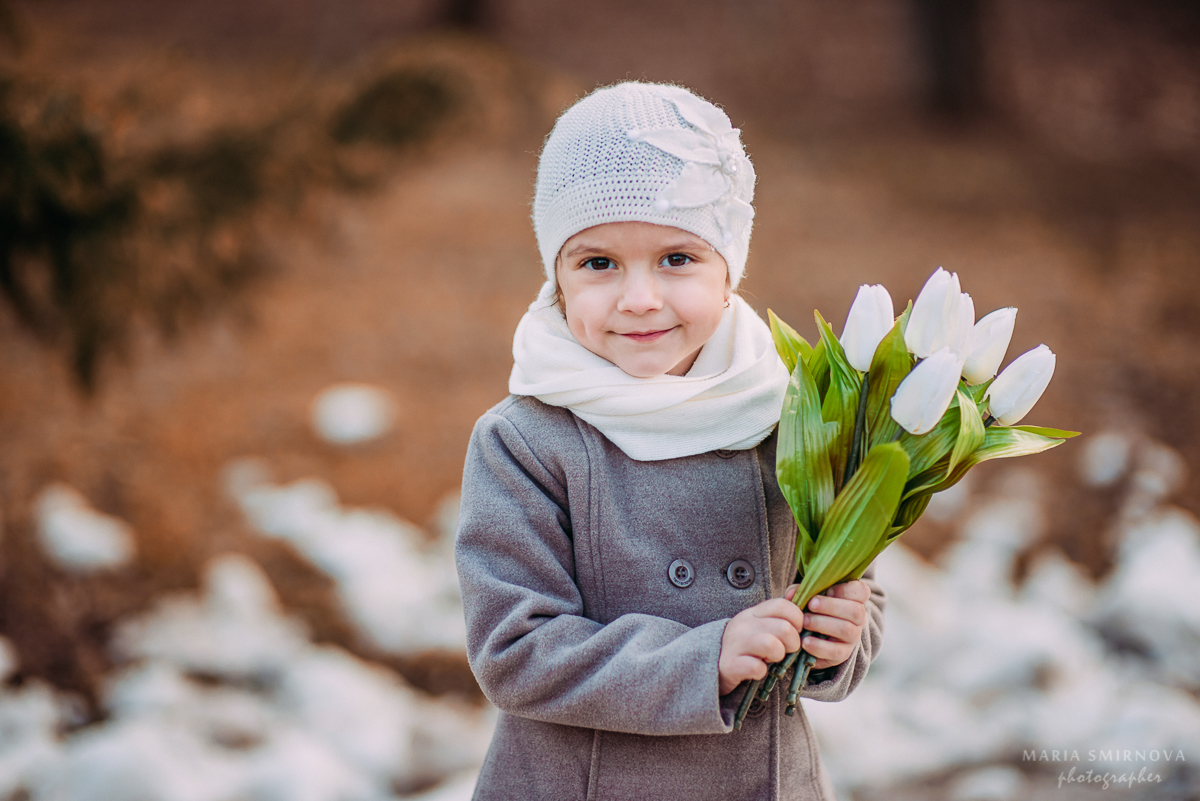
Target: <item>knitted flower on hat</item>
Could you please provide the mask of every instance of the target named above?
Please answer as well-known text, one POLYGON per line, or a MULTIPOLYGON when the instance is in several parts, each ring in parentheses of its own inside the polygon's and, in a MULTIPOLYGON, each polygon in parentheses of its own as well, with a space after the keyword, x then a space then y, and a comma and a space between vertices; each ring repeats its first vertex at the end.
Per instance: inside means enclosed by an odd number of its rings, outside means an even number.
POLYGON ((678 227, 707 240, 727 261, 731 286, 736 288, 744 272, 753 217, 754 170, 740 143, 740 134, 722 110, 680 87, 631 82, 595 91, 561 115, 541 154, 533 212, 533 221, 547 278, 554 283, 555 259, 566 240, 581 230, 608 222, 637 221, 678 227))

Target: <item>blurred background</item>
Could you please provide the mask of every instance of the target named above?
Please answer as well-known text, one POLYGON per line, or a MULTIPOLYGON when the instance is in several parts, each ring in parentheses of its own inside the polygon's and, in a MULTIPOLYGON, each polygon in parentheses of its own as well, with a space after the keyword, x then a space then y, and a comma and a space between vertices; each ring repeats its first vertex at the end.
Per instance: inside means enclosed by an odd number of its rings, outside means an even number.
POLYGON ((864 685, 843 704, 806 704, 841 798, 877 799, 1200 798, 1200 472, 1200 422, 1200 6, 1186 0, 577 0, 212 0, 204 4, 124 0, 5 0, 0 14, 0 800, 337 801, 468 798, 495 719, 467 669, 451 550, 463 456, 475 418, 506 395, 512 330, 541 282, 529 211, 539 147, 560 111, 597 86, 631 78, 681 83, 722 104, 738 127, 759 174, 755 231, 744 295, 813 336, 812 308, 840 326, 858 284, 883 282, 902 303, 938 265, 957 272, 980 313, 1011 304, 1020 308, 1010 358, 1044 341, 1059 355, 1056 379, 1027 421, 1085 432, 1046 455, 980 466, 883 557, 878 576, 891 594, 885 650, 864 685))

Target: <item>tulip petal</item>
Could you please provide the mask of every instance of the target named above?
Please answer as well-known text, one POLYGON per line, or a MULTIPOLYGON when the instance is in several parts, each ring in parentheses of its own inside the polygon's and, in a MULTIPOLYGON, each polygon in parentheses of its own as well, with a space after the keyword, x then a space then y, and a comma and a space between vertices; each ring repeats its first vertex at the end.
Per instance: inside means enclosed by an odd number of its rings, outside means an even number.
POLYGON ((845 351, 847 359, 856 370, 864 373, 869 370, 876 349, 883 338, 893 328, 895 318, 892 299, 886 288, 881 285, 861 285, 849 311, 840 341, 845 351))
POLYGON ((1035 348, 1021 355, 996 377, 988 392, 990 414, 1003 425, 1010 426, 1020 421, 1032 408, 1040 398, 1052 377, 1056 361, 1055 354, 1043 343, 1035 348))
POLYGON ((996 374, 1009 345, 1014 328, 1017 309, 1012 306, 993 311, 982 318, 973 326, 967 357, 964 364, 964 377, 970 386, 981 384, 996 374))
POLYGON ((892 417, 908 432, 915 435, 923 434, 933 429, 945 413, 955 395, 961 369, 961 361, 948 347, 944 347, 919 363, 901 383, 892 399, 892 417))
POLYGON ((968 293, 959 293, 959 307, 956 321, 950 341, 946 343, 960 360, 964 360, 968 354, 973 325, 975 321, 973 300, 968 293))
POLYGON ((947 272, 940 266, 927 281, 914 303, 905 333, 905 341, 910 351, 920 358, 927 358, 935 351, 950 344, 954 333, 957 328, 961 304, 960 297, 961 293, 957 274, 947 272))

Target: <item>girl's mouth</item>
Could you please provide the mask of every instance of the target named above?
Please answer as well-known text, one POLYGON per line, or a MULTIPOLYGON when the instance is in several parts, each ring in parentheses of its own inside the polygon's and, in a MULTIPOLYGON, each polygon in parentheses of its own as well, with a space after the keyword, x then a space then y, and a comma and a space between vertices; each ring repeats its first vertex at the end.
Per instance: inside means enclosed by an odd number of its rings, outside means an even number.
POLYGON ((673 328, 641 332, 632 332, 624 333, 621 335, 636 342, 652 342, 671 332, 673 328))

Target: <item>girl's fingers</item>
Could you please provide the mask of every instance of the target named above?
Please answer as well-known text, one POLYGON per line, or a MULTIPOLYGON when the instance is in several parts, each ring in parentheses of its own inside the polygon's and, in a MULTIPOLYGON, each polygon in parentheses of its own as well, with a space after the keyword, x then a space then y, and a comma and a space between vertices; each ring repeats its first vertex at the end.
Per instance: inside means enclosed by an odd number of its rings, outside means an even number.
POLYGON ((737 658, 734 662, 734 670, 739 680, 757 680, 765 677, 768 669, 767 663, 762 660, 749 655, 744 655, 737 658))
POLYGON ((791 584, 785 591, 783 597, 785 600, 792 601, 799 586, 798 584, 791 584))
POLYGON ((758 657, 761 661, 772 663, 782 660, 787 652, 785 646, 778 637, 766 632, 758 632, 749 639, 747 643, 746 653, 758 657))
POLYGON ((767 631, 780 642, 787 653, 794 652, 800 648, 800 629, 787 620, 771 618, 763 621, 767 631))
POLYGON ((867 615, 865 604, 861 602, 833 597, 815 596, 808 605, 809 612, 817 613, 846 620, 858 626, 866 625, 867 615))
MULTIPOLYGON (((856 643, 860 637, 862 628, 844 619, 821 615, 810 615, 805 615, 805 631, 816 632, 833 638, 837 641, 845 643, 856 643)), ((810 638, 805 637, 805 643, 810 638)))
POLYGON ((836 642, 812 636, 805 636, 803 643, 804 649, 818 660, 813 668, 820 669, 841 664, 847 660, 853 651, 853 646, 844 643, 836 642))
POLYGON ((756 619, 746 631, 750 636, 765 635, 783 642, 785 646, 790 642, 794 642, 798 647, 799 639, 799 630, 789 621, 778 618, 769 617, 756 619))
POLYGON ((837 598, 860 602, 866 602, 871 597, 871 591, 868 585, 860 579, 832 586, 824 595, 833 598, 837 598))
POLYGON ((755 616, 763 619, 774 618, 785 620, 799 631, 803 626, 803 614, 795 604, 782 598, 776 598, 759 603, 751 609, 755 616))

